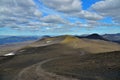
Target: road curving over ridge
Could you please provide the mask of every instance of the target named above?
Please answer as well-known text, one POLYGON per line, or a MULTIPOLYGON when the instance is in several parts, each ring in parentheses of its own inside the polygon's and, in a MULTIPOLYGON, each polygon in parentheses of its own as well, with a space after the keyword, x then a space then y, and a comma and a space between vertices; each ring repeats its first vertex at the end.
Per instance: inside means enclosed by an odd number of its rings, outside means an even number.
POLYGON ((39 63, 26 68, 21 71, 18 75, 15 80, 77 80, 79 79, 70 78, 55 74, 55 73, 48 72, 46 71, 41 67, 42 65, 43 64, 56 59, 59 59, 61 57, 57 58, 59 57, 55 58, 44 60, 39 63))

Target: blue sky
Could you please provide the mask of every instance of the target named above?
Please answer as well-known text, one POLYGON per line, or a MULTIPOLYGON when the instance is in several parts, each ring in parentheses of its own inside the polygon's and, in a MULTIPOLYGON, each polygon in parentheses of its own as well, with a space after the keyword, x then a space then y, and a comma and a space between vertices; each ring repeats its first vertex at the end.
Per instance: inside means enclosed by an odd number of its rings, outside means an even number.
POLYGON ((36 35, 40 36, 45 35, 74 35, 89 34, 96 33, 103 34, 110 33, 108 34, 116 33, 120 33, 120 18, 119 14, 120 10, 120 4, 119 6, 120 0, 25 0, 2 0, 0 4, 0 35, 22 35, 26 36, 31 35, 36 35))

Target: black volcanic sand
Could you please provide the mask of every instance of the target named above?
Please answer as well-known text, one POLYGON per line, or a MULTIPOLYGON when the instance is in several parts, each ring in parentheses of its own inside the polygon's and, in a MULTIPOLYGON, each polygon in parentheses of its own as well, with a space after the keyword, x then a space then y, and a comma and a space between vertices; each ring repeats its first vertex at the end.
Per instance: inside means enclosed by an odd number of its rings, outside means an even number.
POLYGON ((21 52, 20 50, 17 52, 19 55, 8 57, 0 57, 0 80, 13 80, 14 78, 15 77, 16 77, 21 70, 34 64, 41 62, 41 61, 57 57, 60 57, 74 54, 80 53, 80 48, 79 50, 70 48, 59 44, 60 45, 56 44, 54 45, 46 46, 42 47, 38 47, 34 48, 35 47, 29 47, 21 49, 23 51, 21 52))
POLYGON ((79 79, 82 80, 120 80, 120 51, 116 52, 114 52, 98 54, 90 54, 79 56, 80 55, 75 55, 69 56, 59 59, 48 62, 42 65, 42 67, 46 70, 50 72, 54 72, 54 73, 70 77, 74 77, 79 79))
POLYGON ((81 49, 76 49, 60 44, 55 44, 53 45, 41 47, 29 47, 21 49, 23 51, 21 52, 20 50, 17 52, 19 55, 8 57, 0 57, 0 80, 14 80, 14 79, 18 74, 21 71, 25 68, 37 63, 41 62, 41 61, 58 57, 62 57, 59 59, 48 62, 41 66, 45 69, 45 70, 56 73, 61 75, 78 78, 78 79, 83 80, 120 80, 120 51, 116 52, 107 53, 95 54, 87 54, 81 55, 81 49))

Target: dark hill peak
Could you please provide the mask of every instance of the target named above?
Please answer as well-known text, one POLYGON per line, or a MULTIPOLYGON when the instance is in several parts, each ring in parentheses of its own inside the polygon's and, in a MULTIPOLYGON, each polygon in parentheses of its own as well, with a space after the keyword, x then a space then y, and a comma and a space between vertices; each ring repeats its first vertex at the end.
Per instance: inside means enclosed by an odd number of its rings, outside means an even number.
POLYGON ((100 35, 95 33, 96 34, 93 34, 86 36, 86 38, 91 39, 95 39, 104 40, 108 41, 108 40, 104 38, 100 35))

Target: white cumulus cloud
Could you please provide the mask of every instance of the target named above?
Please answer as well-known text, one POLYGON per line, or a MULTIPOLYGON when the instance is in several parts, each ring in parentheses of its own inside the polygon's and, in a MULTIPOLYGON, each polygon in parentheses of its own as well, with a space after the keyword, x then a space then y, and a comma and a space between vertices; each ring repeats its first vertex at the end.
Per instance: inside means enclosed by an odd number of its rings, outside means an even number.
POLYGON ((47 16, 46 16, 40 19, 42 21, 46 23, 51 23, 60 24, 68 22, 59 15, 49 15, 47 16))
POLYGON ((117 22, 115 23, 120 23, 120 0, 105 0, 97 2, 91 6, 91 9, 94 10, 100 14, 104 16, 107 16, 112 17, 113 21, 117 22))
POLYGON ((10 27, 8 26, 13 27, 12 23, 13 25, 14 23, 14 27, 15 26, 22 24, 27 23, 31 20, 35 20, 39 18, 42 14, 38 9, 36 5, 33 0, 1 0, 0 3, 0 22, 2 22, 2 24, 0 24, 0 27, 10 27))
MULTIPOLYGON (((77 12, 81 10, 82 6, 81 5, 81 1, 79 0, 42 0, 42 2, 47 6, 61 12, 69 13, 70 11, 70 13, 75 12, 77 12)), ((40 1, 41 1, 41 0, 40 0, 40 1)))

